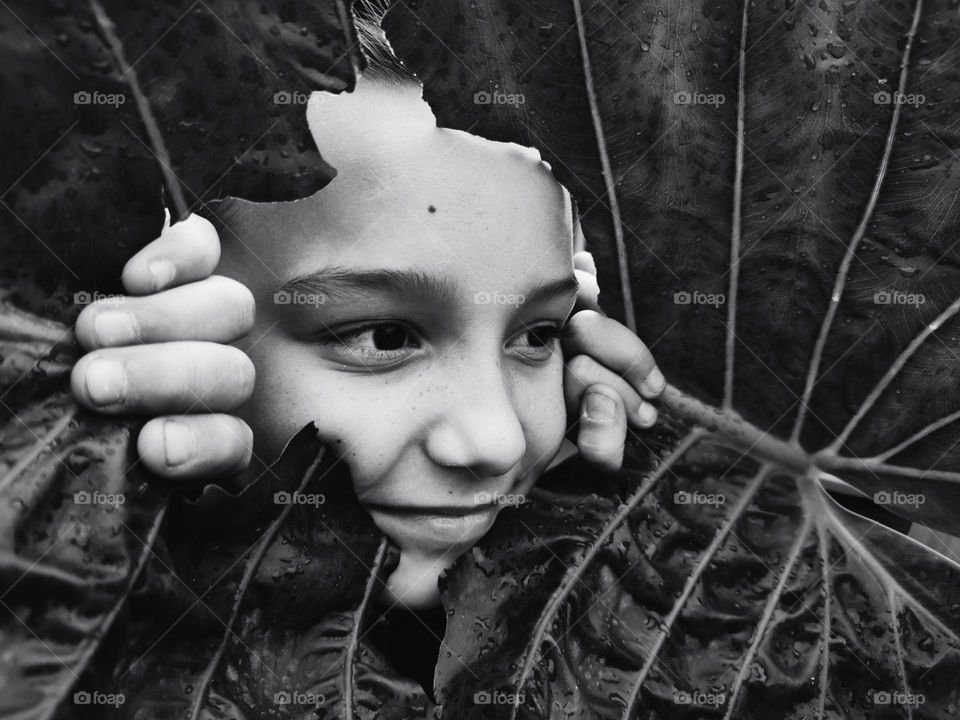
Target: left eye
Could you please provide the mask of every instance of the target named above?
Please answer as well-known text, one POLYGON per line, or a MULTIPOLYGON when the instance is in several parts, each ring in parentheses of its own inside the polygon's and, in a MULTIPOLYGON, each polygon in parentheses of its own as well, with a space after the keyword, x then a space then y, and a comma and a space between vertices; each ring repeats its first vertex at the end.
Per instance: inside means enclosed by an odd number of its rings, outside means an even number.
POLYGON ((544 359, 550 357, 559 344, 560 327, 552 325, 544 325, 528 328, 516 336, 510 345, 525 356, 534 359, 544 359))
POLYGON ((340 337, 344 340, 350 340, 352 345, 369 350, 389 352, 404 349, 410 342, 414 348, 418 346, 408 328, 396 323, 383 323, 371 327, 358 329, 340 337))

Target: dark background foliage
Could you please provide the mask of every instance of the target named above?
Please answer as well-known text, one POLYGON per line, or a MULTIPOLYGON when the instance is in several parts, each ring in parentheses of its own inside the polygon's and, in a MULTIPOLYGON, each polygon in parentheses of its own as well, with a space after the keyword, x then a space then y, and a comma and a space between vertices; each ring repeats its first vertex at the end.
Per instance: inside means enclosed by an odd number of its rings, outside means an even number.
POLYGON ((819 483, 826 471, 867 492, 926 498, 887 506, 912 520, 957 533, 957 353, 960 294, 956 270, 956 10, 952 2, 615 3, 397 2, 384 25, 399 55, 419 74, 440 124, 537 147, 577 198, 589 247, 598 259, 604 306, 650 343, 670 382, 658 431, 631 440, 625 473, 604 479, 575 461, 550 474, 527 505, 502 511, 495 528, 442 579, 448 623, 431 699, 369 644, 370 605, 397 556, 356 503, 342 468, 319 448, 311 425, 292 439, 268 483, 222 501, 234 527, 203 526, 201 508, 173 504, 136 463, 133 420, 97 419, 78 410, 69 397, 74 291, 112 292, 124 259, 159 230, 162 206, 216 213, 208 201, 230 193, 265 202, 303 196, 322 186, 331 173, 307 143, 303 107, 275 101, 276 93, 350 89, 360 60, 342 3, 14 3, 2 20, 4 275, 0 341, 4 451, 0 490, 0 717, 439 717, 955 717, 957 710, 960 566, 834 503, 819 483), (257 512, 276 487, 325 493, 328 504, 257 512), (124 693, 125 703, 115 708, 77 704, 74 692, 124 693), (76 103, 75 92, 124 93, 124 105, 76 103), (124 493, 121 506, 83 504, 75 492, 124 493), (316 701, 284 705, 277 694, 300 692, 316 701))

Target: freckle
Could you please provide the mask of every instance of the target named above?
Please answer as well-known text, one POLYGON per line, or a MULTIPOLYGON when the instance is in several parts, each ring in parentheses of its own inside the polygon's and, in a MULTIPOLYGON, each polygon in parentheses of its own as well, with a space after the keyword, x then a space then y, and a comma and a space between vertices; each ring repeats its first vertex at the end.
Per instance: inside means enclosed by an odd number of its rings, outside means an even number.
POLYGON ((433 205, 429 205, 428 208, 428 212, 431 213, 436 213, 436 207, 433 205))

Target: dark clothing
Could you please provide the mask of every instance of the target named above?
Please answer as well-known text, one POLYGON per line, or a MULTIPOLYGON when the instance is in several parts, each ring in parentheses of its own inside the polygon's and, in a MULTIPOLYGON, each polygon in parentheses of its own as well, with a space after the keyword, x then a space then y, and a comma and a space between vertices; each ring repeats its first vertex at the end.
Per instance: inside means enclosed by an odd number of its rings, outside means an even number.
POLYGON ((433 699, 433 682, 435 669, 446 624, 445 612, 442 606, 418 611, 412 611, 397 605, 376 619, 367 636, 398 672, 419 682, 427 694, 433 699))

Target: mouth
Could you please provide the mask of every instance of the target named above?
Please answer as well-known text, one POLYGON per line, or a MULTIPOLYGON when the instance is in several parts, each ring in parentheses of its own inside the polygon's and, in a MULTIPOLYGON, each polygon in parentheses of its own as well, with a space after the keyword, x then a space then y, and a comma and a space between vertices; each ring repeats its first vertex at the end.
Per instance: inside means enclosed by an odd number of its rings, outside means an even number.
POLYGON ((457 506, 453 505, 416 506, 408 505, 387 505, 371 504, 367 505, 368 510, 413 517, 422 516, 464 517, 476 514, 484 514, 495 508, 491 503, 468 505, 457 506))
POLYGON ((472 545, 484 535, 493 524, 499 508, 492 504, 465 506, 426 506, 372 505, 366 506, 378 527, 402 547, 413 547, 435 551, 446 551, 472 545))

